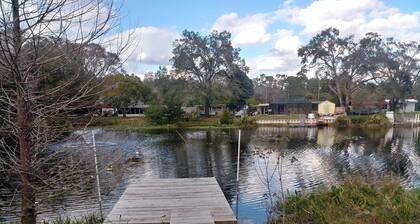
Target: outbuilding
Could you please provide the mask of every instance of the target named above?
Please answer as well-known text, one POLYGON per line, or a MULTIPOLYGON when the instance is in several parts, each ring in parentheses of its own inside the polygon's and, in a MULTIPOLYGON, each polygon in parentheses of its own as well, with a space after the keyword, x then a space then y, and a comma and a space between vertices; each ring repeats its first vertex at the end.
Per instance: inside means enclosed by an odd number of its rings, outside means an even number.
POLYGON ((334 115, 335 113, 336 105, 332 102, 327 100, 320 103, 319 102, 318 109, 318 114, 322 116, 327 115, 334 115))
POLYGON ((406 99, 404 102, 403 107, 403 111, 402 112, 406 113, 415 112, 416 110, 416 104, 419 102, 415 99, 406 99))

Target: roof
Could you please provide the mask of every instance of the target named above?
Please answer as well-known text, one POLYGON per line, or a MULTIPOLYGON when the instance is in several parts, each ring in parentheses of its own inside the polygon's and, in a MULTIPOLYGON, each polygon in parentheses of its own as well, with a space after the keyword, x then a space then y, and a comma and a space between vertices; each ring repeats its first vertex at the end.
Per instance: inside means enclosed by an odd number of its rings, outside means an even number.
POLYGON ((326 100, 319 103, 320 104, 325 104, 323 103, 334 104, 334 105, 336 104, 328 100, 326 100))
POLYGON ((267 103, 262 103, 264 104, 260 104, 256 105, 257 107, 268 106, 270 105, 267 103))
POLYGON ((276 102, 270 103, 273 104, 310 104, 311 102, 304 98, 294 98, 292 99, 283 99, 279 100, 276 102))
POLYGON ((406 99, 405 102, 412 103, 416 103, 419 101, 415 99, 406 99))

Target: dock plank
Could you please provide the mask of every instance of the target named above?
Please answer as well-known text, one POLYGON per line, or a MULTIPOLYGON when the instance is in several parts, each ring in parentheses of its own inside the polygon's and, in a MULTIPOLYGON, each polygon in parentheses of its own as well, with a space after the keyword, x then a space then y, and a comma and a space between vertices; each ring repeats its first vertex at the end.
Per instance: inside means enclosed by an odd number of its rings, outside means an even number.
POLYGON ((170 224, 182 223, 186 224, 191 223, 201 224, 224 223, 236 223, 236 219, 215 178, 187 178, 165 179, 137 179, 130 181, 129 185, 119 200, 106 218, 105 223, 120 223, 139 224, 172 223, 170 224))

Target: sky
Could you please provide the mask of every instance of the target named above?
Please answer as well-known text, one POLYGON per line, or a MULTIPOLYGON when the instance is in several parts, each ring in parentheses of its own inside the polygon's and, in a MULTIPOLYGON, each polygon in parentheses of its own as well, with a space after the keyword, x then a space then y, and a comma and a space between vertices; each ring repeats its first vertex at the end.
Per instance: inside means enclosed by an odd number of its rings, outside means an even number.
POLYGON ((125 36, 130 35, 130 45, 122 56, 127 72, 139 75, 152 71, 156 71, 160 65, 170 66, 170 61, 173 41, 177 39, 185 29, 207 34, 214 30, 231 32, 233 45, 241 49, 241 54, 250 70, 248 75, 252 78, 262 73, 271 75, 278 74, 294 75, 300 68, 300 61, 297 55, 297 51, 300 46, 307 44, 312 36, 329 27, 334 27, 339 29, 342 35, 353 35, 358 39, 368 32, 377 32, 386 37, 391 36, 403 41, 415 41, 420 42, 420 0, 286 0, 282 1, 268 0, 119 0, 120 5, 120 26, 112 35, 125 36))

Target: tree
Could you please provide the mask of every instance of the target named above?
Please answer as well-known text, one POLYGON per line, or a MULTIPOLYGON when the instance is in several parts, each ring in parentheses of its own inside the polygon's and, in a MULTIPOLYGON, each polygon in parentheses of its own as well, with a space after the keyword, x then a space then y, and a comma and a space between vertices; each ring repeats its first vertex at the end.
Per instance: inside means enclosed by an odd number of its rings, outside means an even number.
POLYGON ((62 137, 63 126, 58 123, 57 118, 84 106, 85 101, 97 93, 98 79, 105 74, 111 66, 103 61, 89 55, 94 56, 99 48, 94 47, 93 42, 99 43, 99 38, 110 30, 112 21, 115 17, 115 12, 111 1, 93 0, 83 4, 76 0, 40 0, 26 1, 13 0, 1 2, 0 7, 0 30, 0 69, 1 73, 0 100, 6 106, 1 108, 3 114, 1 118, 5 135, 1 135, 0 144, 4 156, 0 157, 0 164, 9 171, 8 175, 16 177, 19 183, 18 187, 21 198, 21 222, 25 224, 36 224, 36 208, 35 201, 39 190, 44 186, 50 187, 68 182, 70 177, 75 178, 77 163, 70 163, 72 158, 58 151, 51 150, 49 145, 62 137), (62 71, 65 62, 72 62, 73 72, 62 71), (56 72, 60 74, 50 83, 51 74, 56 72), (72 89, 71 95, 68 91, 70 87, 77 84, 78 88, 72 89), (75 171, 62 174, 67 168, 75 171), (86 77, 79 83, 81 77, 86 77))
POLYGON ((247 74, 243 71, 238 69, 228 78, 228 85, 231 90, 230 99, 228 105, 231 111, 232 110, 238 110, 242 108, 246 103, 246 100, 251 97, 252 97, 254 93, 254 89, 252 80, 248 78, 247 74))
POLYGON ((397 106, 401 101, 402 99, 406 99, 409 95, 413 94, 417 91, 414 87, 418 85, 420 74, 420 44, 413 42, 409 42, 409 43, 397 41, 391 38, 381 43, 381 49, 377 56, 377 62, 379 65, 379 71, 382 75, 380 82, 387 90, 387 96, 391 98, 391 109, 395 110, 397 106))
POLYGON ((209 116, 209 110, 212 98, 217 92, 214 88, 219 84, 226 83, 228 76, 238 69, 246 73, 248 70, 243 59, 240 58, 239 53, 240 49, 232 47, 231 40, 231 34, 225 31, 221 32, 214 31, 207 36, 203 36, 199 33, 185 30, 182 35, 182 37, 174 42, 173 56, 172 61, 177 73, 184 77, 190 78, 196 81, 197 85, 205 110, 205 115, 209 116))
POLYGON ((341 37, 338 29, 333 28, 329 28, 313 37, 307 45, 302 47, 298 51, 298 56, 302 58, 302 71, 306 72, 312 68, 316 70, 316 74, 321 77, 329 80, 329 89, 336 95, 341 106, 348 107, 351 103, 352 94, 363 84, 375 79, 376 67, 372 65, 371 57, 372 57, 371 51, 376 42, 376 35, 368 34, 358 43, 353 40, 353 36, 341 37))
POLYGON ((113 106, 118 108, 123 109, 123 116, 126 117, 126 108, 133 106, 139 103, 140 101, 145 104, 154 101, 154 96, 153 91, 151 87, 143 83, 140 78, 134 75, 128 75, 120 74, 118 75, 109 75, 105 77, 104 86, 105 90, 103 95, 106 97, 106 101, 110 102, 113 106))

